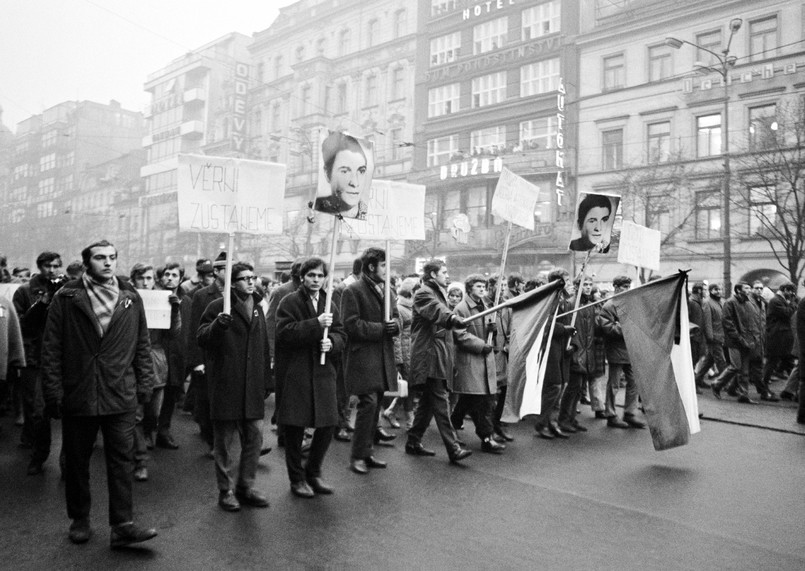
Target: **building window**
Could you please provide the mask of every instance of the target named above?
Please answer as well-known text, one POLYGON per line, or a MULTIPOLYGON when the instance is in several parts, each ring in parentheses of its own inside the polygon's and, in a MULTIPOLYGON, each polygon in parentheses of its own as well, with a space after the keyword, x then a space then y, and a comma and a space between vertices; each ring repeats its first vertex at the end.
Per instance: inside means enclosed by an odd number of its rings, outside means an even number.
MULTIPOLYGON (((717 53, 721 53, 721 29, 713 31, 697 34, 695 43, 699 46, 706 48, 713 52, 717 53)), ((702 49, 696 49, 696 61, 700 61, 709 66, 718 64, 718 59, 712 54, 702 49)))
POLYGON ((776 15, 762 19, 749 22, 749 43, 750 61, 758 61, 775 56, 778 43, 778 31, 777 18, 776 15))
POLYGON ((459 31, 454 33, 432 39, 430 43, 430 65, 433 66, 453 62, 458 58, 461 44, 461 35, 459 31))
POLYGON ((553 0, 527 9, 522 12, 522 39, 525 41, 560 31, 561 9, 559 0, 553 0))
POLYGON ((469 222, 472 227, 477 227, 486 226, 487 198, 487 190, 485 186, 466 189, 465 194, 465 198, 466 202, 465 213, 469 218, 469 222))
POLYGON ((662 45, 657 46, 652 46, 648 48, 649 66, 649 81, 657 81, 668 78, 672 75, 672 54, 670 46, 662 45))
POLYGON ((394 17, 394 32, 395 38, 401 37, 407 33, 407 14, 406 10, 402 9, 395 12, 394 17))
POLYGON ((277 131, 281 130, 281 105, 278 101, 272 105, 271 110, 271 128, 273 131, 277 131))
POLYGON ((430 16, 436 16, 445 13, 456 8, 457 0, 431 0, 431 7, 430 16))
POLYGON ((508 31, 508 17, 502 17, 474 26, 473 31, 473 54, 475 55, 501 48, 505 45, 508 31))
POLYGON ((58 137, 58 130, 52 129, 45 133, 42 137, 42 147, 45 148, 55 145, 58 137))
POLYGON ((460 111, 460 82, 451 84, 431 89, 428 92, 428 117, 432 118, 460 111))
POLYGON ((339 37, 339 56, 343 56, 348 54, 351 49, 351 33, 349 29, 345 29, 340 32, 339 37))
POLYGON ((647 155, 649 163, 666 162, 670 159, 670 121, 648 124, 647 127, 647 155))
POLYGON ((749 108, 749 141, 751 150, 761 150, 773 148, 777 142, 777 133, 778 125, 776 119, 776 104, 770 104, 761 106, 749 108))
POLYGON ((451 157, 458 152, 458 135, 449 135, 451 136, 428 140, 427 145, 427 166, 432 167, 448 163, 451 157))
POLYGON ((277 79, 281 77, 283 72, 283 66, 284 64, 282 55, 278 55, 274 60, 274 78, 277 79))
POLYGON ((302 109, 301 115, 305 116, 311 114, 312 110, 312 87, 308 85, 302 87, 301 96, 301 103, 302 109))
POLYGON ((405 157, 405 152, 402 136, 403 129, 398 127, 390 130, 391 158, 393 160, 399 160, 405 157))
POLYGON ((506 130, 505 126, 497 126, 488 128, 477 130, 471 132, 471 145, 472 155, 485 154, 497 154, 504 151, 506 147, 506 130))
POLYGON ((527 121, 520 123, 520 133, 519 138, 520 144, 523 150, 532 149, 548 149, 555 148, 557 131, 557 121, 555 116, 551 116, 527 121))
POLYGON ((298 63, 303 62, 305 59, 305 47, 303 46, 298 46, 295 51, 295 61, 298 63))
POLYGON ((520 96, 523 97, 552 92, 558 89, 560 76, 559 63, 559 58, 544 60, 526 65, 520 68, 520 96))
POLYGON ((773 187, 756 187, 748 189, 749 203, 750 207, 748 215, 749 224, 748 231, 749 236, 755 236, 763 233, 769 228, 776 226, 777 222, 777 210, 775 202, 776 189, 773 187))
POLYGON ((71 167, 74 165, 74 161, 75 155, 74 151, 69 152, 58 156, 57 160, 57 164, 58 168, 71 167))
POLYGON ((55 179, 51 177, 43 179, 38 182, 38 196, 41 197, 50 196, 54 194, 55 188, 55 179))
POLYGON ((324 56, 326 52, 326 47, 327 43, 325 38, 319 38, 316 43, 316 49, 317 55, 324 56))
POLYGON ((258 85, 263 83, 264 77, 265 66, 264 62, 258 62, 256 68, 256 81, 258 85))
POLYGON ((603 81, 604 91, 608 91, 623 88, 625 85, 625 58, 623 54, 620 54, 603 58, 603 81))
POLYGON ((44 218, 49 217, 54 215, 54 206, 52 201, 37 204, 36 210, 36 214, 37 218, 44 218))
POLYGON ((376 45, 378 42, 379 26, 379 22, 376 18, 370 20, 367 25, 367 45, 370 47, 376 45))
POLYGON ((715 240, 721 238, 721 216, 720 191, 701 191, 696 193, 696 219, 695 238, 698 240, 715 240))
POLYGON ((395 100, 404 99, 406 95, 405 91, 406 77, 404 68, 400 67, 395 67, 391 69, 391 100, 395 100))
POLYGON ((481 107, 501 102, 506 99, 506 91, 507 73, 504 71, 495 73, 475 78, 472 81, 472 104, 473 108, 481 107))
POLYGON ((73 176, 74 175, 70 174, 58 180, 56 187, 56 194, 59 195, 67 193, 72 191, 73 183, 73 176))
POLYGON ((623 129, 613 129, 615 130, 603 131, 602 136, 603 162, 603 170, 612 170, 621 169, 623 162, 623 129))
POLYGON ((377 76, 374 74, 370 74, 365 77, 364 106, 367 107, 377 105, 377 76))
POLYGON ((645 223, 646 226, 655 230, 659 230, 663 236, 667 238, 672 229, 668 195, 649 195, 646 200, 645 223))
POLYGON ((347 112, 347 84, 344 82, 340 82, 342 83, 337 84, 336 91, 336 99, 335 112, 340 114, 347 112))
POLYGON ((40 158, 40 172, 45 172, 48 170, 55 168, 56 164, 56 153, 51 153, 40 158))
POLYGON ((721 152, 721 114, 716 114, 701 116, 696 118, 697 126, 697 157, 705 157, 719 155, 721 152))
POLYGON ((461 212, 461 189, 449 189, 443 196, 441 228, 447 228, 451 218, 461 212))

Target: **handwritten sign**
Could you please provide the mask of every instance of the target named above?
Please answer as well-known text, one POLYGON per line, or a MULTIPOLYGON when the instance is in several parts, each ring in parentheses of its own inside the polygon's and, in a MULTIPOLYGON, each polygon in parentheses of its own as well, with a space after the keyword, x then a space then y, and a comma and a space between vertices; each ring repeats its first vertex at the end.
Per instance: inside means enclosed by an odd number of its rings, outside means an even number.
POLYGON ((618 255, 618 262, 621 263, 660 271, 660 258, 661 232, 627 221, 623 221, 621 232, 618 255))
POLYGON ((425 240, 424 210, 425 198, 425 186, 396 181, 373 179, 369 192, 367 214, 365 220, 345 220, 342 226, 342 233, 365 239, 407 240, 425 240))
POLYGON ((136 290, 143 301, 146 317, 147 325, 149 329, 170 329, 171 306, 168 300, 171 292, 167 290, 136 290))
POLYGON ((286 167, 280 164, 223 157, 195 155, 179 155, 178 182, 179 230, 206 233, 241 233, 261 235, 277 235, 282 233, 282 222, 286 167))
POLYGON ((503 167, 493 196, 491 209, 492 214, 530 230, 534 230, 534 211, 539 198, 539 188, 511 171, 507 167, 503 167))

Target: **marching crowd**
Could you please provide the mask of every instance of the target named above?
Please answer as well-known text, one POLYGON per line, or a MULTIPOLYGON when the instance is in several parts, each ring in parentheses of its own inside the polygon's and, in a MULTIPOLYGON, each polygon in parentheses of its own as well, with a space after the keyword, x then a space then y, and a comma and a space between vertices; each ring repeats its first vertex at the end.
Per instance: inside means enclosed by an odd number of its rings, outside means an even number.
MULTIPOLYGON (((147 481, 150 449, 178 449, 170 425, 177 408, 192 414, 213 465, 222 510, 269 506, 267 496, 255 486, 258 459, 272 449, 262 441, 266 398, 275 394, 272 423, 276 425, 278 446, 284 448, 291 493, 304 499, 335 492, 323 477, 326 452, 334 439, 351 445, 349 469, 362 476, 388 465, 378 449, 396 438, 392 429, 406 428, 405 453, 417 456, 436 456, 422 441, 433 419, 451 463, 463 462, 473 453, 462 428, 469 416, 483 453, 502 454, 513 439, 504 422, 512 316, 509 307, 478 316, 498 303, 555 280, 563 282, 559 314, 579 305, 580 311, 556 318, 542 391, 542 412, 534 424, 538 437, 557 441, 588 430, 577 419, 580 404, 589 404, 595 417, 618 429, 644 429, 639 396, 615 304, 605 300, 590 276, 574 281, 566 270, 556 267, 545 279, 471 274, 461 283, 451 282, 444 261, 427 261, 421 275, 391 276, 391 289, 384 288, 388 270, 385 250, 369 247, 327 296, 328 265, 318 257, 295 260, 284 284, 260 277, 248 262, 230 261, 231 297, 224 299, 228 254, 198 261, 191 278, 177 262, 158 267, 138 263, 121 276, 114 245, 102 240, 86 247, 64 275, 61 255, 44 251, 36 260, 37 272, 8 274, 3 263, 1 281, 20 283, 11 300, 0 297, 0 382, 5 406, 19 409, 20 445, 32 451, 27 474, 40 475, 51 451, 51 419, 62 419, 62 444, 58 462, 65 485, 70 541, 81 544, 91 539, 89 461, 99 430, 103 437, 109 496, 110 544, 119 547, 151 539, 157 531, 132 522, 132 482, 147 481), (171 310, 169 327, 149 330, 141 290, 165 290, 171 310), (626 387, 623 413, 619 416, 614 403, 620 387, 626 387)), ((753 404, 750 382, 764 401, 799 400, 797 422, 805 424, 805 401, 797 358, 805 349, 805 301, 797 300, 795 284, 785 283, 773 293, 761 283, 737 283, 725 302, 719 285, 694 283, 688 302, 697 392, 709 387, 717 398, 732 394, 741 403, 753 404), (786 383, 779 394, 771 390, 772 382, 786 383)), ((620 275, 612 281, 614 296, 631 288, 631 279, 620 275)))

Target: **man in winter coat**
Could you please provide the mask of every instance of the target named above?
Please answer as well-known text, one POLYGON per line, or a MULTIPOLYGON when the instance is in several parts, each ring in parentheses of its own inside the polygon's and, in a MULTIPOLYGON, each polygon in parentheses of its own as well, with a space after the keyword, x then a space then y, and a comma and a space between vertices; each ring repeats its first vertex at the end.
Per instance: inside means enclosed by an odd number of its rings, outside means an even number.
POLYGON ((696 386, 703 387, 708 386, 705 377, 712 366, 716 366, 717 373, 721 373, 727 367, 723 349, 725 337, 722 322, 723 310, 721 296, 721 287, 717 284, 710 284, 708 290, 709 296, 702 302, 703 318, 703 331, 705 342, 705 353, 696 365, 695 380, 696 386))
POLYGON ((4 297, 0 295, 0 389, 7 382, 8 372, 14 369, 25 367, 25 355, 20 323, 13 303, 4 297))
POLYGON ((794 338, 791 318, 796 310, 795 300, 796 288, 793 283, 788 282, 780 286, 774 296, 768 303, 766 317, 766 336, 767 358, 764 370, 763 381, 766 387, 778 366, 782 365, 785 371, 790 371, 794 366, 791 352, 793 345, 794 338))
POLYGON ((231 313, 223 313, 224 299, 220 298, 210 303, 202 316, 197 334, 199 344, 205 351, 205 366, 210 402, 210 417, 213 424, 215 469, 219 494, 219 506, 226 511, 238 511, 241 504, 257 507, 268 507, 269 503, 265 495, 254 488, 257 466, 262 445, 264 401, 270 390, 270 360, 265 318, 259 294, 254 291, 258 279, 251 264, 237 262, 231 268, 231 313), (239 436, 241 450, 237 481, 234 477, 232 450, 235 436, 239 436))
POLYGON ((394 294, 390 301, 391 319, 385 320, 384 282, 387 270, 385 250, 369 247, 362 255, 362 276, 343 290, 341 301, 341 314, 348 340, 344 363, 348 393, 358 397, 358 402, 350 465, 351 470, 359 474, 367 474, 370 468, 386 468, 386 463, 373 456, 373 443, 378 436, 378 421, 383 392, 397 390, 394 344, 394 336, 399 334, 398 314, 394 294))
POLYGON ((799 368, 799 402, 797 414, 797 422, 800 424, 805 424, 805 297, 799 301, 797 308, 796 323, 796 327, 798 342, 799 368))
MULTIPOLYGON (((637 418, 638 402, 638 393, 622 331, 617 309, 611 300, 605 303, 598 317, 598 325, 604 335, 607 359, 609 364, 609 371, 605 409, 608 426, 619 428, 645 428, 645 423, 637 418), (626 389, 623 420, 619 419, 615 410, 615 401, 618 391, 621 371, 626 377, 626 389)), ((627 276, 618 276, 613 279, 614 295, 627 291, 631 283, 631 279, 627 276)))
POLYGON ((423 283, 414 298, 412 329, 412 344, 411 383, 413 388, 421 392, 412 427, 408 431, 408 439, 405 453, 422 456, 434 456, 435 452, 423 446, 422 439, 431 421, 434 417, 451 463, 456 463, 470 456, 471 452, 460 445, 449 417, 448 390, 452 389, 454 374, 454 347, 452 329, 461 329, 465 327, 461 318, 448 309, 446 289, 449 277, 446 265, 442 260, 432 259, 425 264, 423 270, 423 283))
MULTIPOLYGON (((494 331, 495 323, 481 318, 468 322, 467 328, 453 331, 454 341, 456 349, 455 358, 456 375, 454 380, 453 393, 458 394, 458 400, 451 415, 452 426, 459 425, 468 411, 471 415, 477 436, 481 439, 481 450, 488 453, 499 454, 505 450, 505 445, 497 442, 494 438, 493 414, 494 400, 497 389, 497 380, 495 360, 493 353, 494 346, 487 343, 488 335, 494 331)), ((483 302, 486 295, 486 278, 480 274, 471 274, 464 282, 466 295, 453 311, 464 320, 489 308, 483 302)))
POLYGON ((323 259, 313 257, 305 261, 300 268, 301 285, 296 292, 283 297, 277 310, 276 353, 276 381, 277 421, 285 436, 286 464, 293 494, 305 498, 311 498, 316 494, 332 494, 333 490, 321 477, 323 461, 333 437, 338 421, 336 389, 336 368, 331 355, 342 351, 347 342, 337 307, 333 304, 329 313, 325 313, 326 294, 322 289, 329 271, 323 259), (302 460, 302 445, 305 427, 315 427, 306 466, 302 460), (321 353, 325 353, 324 365, 320 361, 321 353))
POLYGON ((156 536, 156 530, 139 527, 133 523, 132 493, 135 414, 137 403, 149 402, 155 381, 143 301, 133 287, 116 279, 117 250, 106 240, 90 244, 81 253, 86 271, 80 280, 70 281, 55 295, 48 311, 42 349, 43 387, 46 410, 52 418, 62 418, 62 444, 65 457, 65 489, 68 515, 72 520, 69 537, 73 543, 85 543, 91 536, 89 465, 98 430, 103 434, 109 496, 110 545, 114 548, 148 540, 156 536))
MULTIPOLYGON (((704 355, 706 351, 705 337, 703 332, 704 326, 704 312, 703 308, 704 300, 704 282, 696 282, 691 289, 691 293, 688 299, 688 312, 690 328, 690 340, 692 355, 692 361, 695 366, 704 355)), ((701 385, 697 384, 697 393, 701 395, 701 387, 710 388, 703 380, 701 385)))
MULTIPOLYGON (((494 351, 497 380, 497 391, 493 413, 494 432, 498 440, 504 442, 510 442, 515 439, 508 431, 505 423, 501 420, 504 410, 508 384, 507 374, 509 345, 511 332, 511 308, 503 308, 497 312, 495 319, 495 332, 493 336, 494 351)), ((499 277, 493 274, 487 282, 487 295, 485 301, 491 306, 495 305, 496 290, 499 277)), ((511 285, 508 291, 503 292, 500 302, 520 294, 517 282, 519 274, 513 274, 510 278, 511 285)))

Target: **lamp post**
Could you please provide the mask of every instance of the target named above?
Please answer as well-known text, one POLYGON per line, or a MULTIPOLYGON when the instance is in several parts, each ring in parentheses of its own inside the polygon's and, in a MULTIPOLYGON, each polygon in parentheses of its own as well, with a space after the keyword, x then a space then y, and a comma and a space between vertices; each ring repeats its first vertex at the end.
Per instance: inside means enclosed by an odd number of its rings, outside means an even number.
POLYGON ((706 65, 700 62, 695 62, 694 67, 701 71, 710 71, 718 73, 722 77, 723 95, 723 130, 721 144, 724 172, 722 182, 723 209, 721 231, 723 242, 723 291, 731 293, 731 247, 730 224, 730 192, 731 174, 729 150, 729 72, 736 65, 737 57, 730 54, 730 46, 735 33, 742 27, 742 18, 735 18, 730 21, 730 34, 726 46, 720 54, 707 48, 691 42, 673 37, 666 37, 665 44, 675 49, 680 49, 684 43, 713 55, 717 59, 718 65, 706 65))

